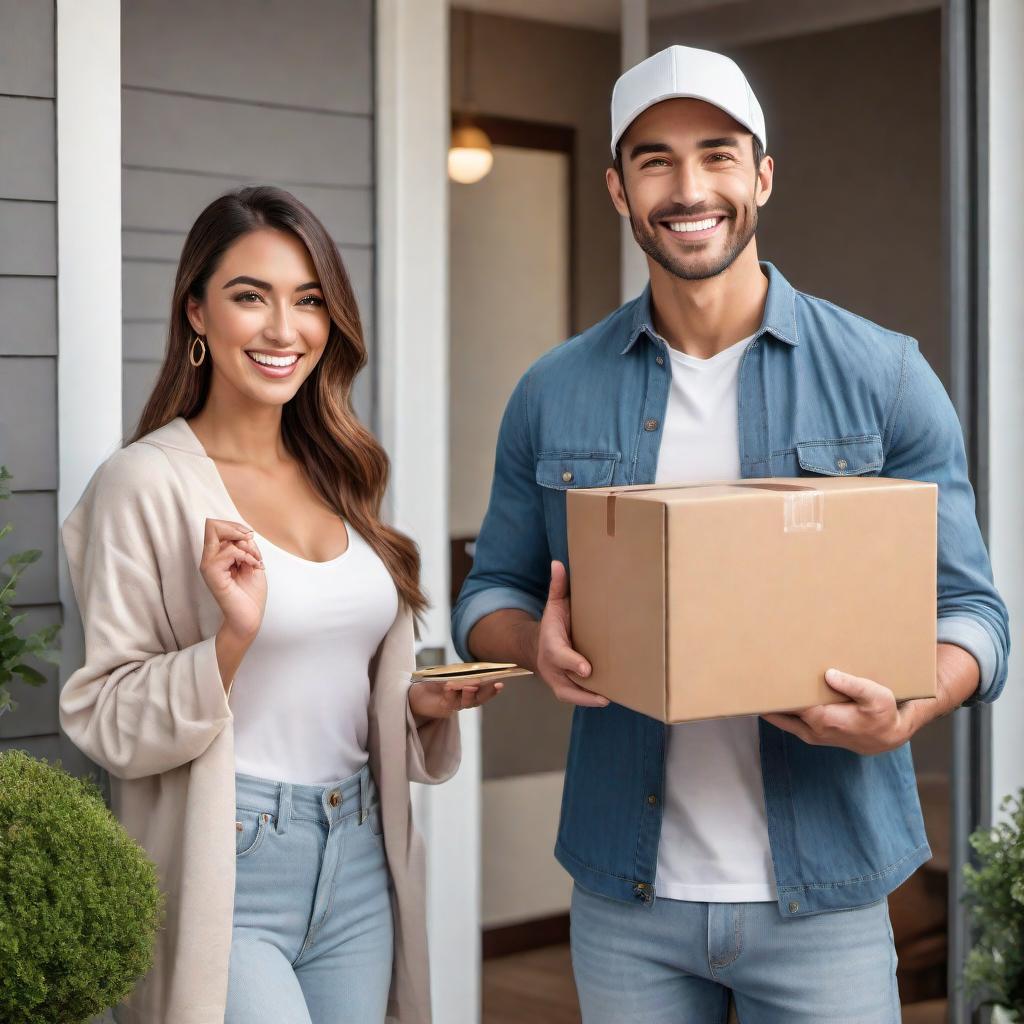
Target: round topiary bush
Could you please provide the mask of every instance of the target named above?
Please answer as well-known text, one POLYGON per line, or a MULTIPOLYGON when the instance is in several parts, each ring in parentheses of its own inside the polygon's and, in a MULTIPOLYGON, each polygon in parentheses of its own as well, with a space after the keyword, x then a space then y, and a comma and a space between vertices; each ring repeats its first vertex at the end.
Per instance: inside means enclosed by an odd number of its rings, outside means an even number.
POLYGON ((95 783, 73 777, 59 767, 16 750, 0 755, 0 1020, 8 1024, 79 1024, 120 1001, 152 964, 153 940, 164 910, 154 865, 106 807, 95 783))

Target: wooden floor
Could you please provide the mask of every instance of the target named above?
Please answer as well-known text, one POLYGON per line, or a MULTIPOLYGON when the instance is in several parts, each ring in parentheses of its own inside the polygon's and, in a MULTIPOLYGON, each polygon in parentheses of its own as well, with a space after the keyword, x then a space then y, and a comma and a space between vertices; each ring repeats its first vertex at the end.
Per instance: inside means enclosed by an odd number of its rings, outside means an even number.
POLYGON ((568 945, 559 945, 483 961, 483 1024, 580 1024, 580 1016, 573 979, 568 945))
MULTIPOLYGON (((560 945, 483 961, 483 1024, 581 1024, 572 973, 569 946, 560 945)), ((903 1009, 903 1024, 944 1024, 946 1017, 945 999, 909 1005, 903 1009)))

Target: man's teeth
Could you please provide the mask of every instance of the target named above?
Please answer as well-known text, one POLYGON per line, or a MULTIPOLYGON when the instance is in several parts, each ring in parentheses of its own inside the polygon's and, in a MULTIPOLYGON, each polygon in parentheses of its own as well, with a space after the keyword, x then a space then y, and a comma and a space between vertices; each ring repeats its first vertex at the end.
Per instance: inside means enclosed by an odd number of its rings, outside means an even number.
POLYGON ((256 362, 266 365, 278 367, 283 367, 291 365, 298 360, 298 355, 284 356, 272 356, 254 352, 247 352, 247 355, 256 362))
POLYGON ((712 228, 717 224, 719 218, 709 218, 704 220, 692 222, 671 222, 667 225, 672 231, 680 233, 695 232, 712 228))

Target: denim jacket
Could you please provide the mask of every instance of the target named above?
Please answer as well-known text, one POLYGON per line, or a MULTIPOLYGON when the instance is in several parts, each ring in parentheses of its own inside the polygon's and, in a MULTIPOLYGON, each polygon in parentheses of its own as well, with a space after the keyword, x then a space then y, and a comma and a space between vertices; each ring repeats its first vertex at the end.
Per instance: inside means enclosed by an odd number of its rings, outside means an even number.
MULTIPOLYGON (((741 359, 738 386, 739 445, 742 477, 881 475, 938 483, 937 639, 966 648, 979 663, 982 683, 967 703, 994 701, 1005 683, 1009 640, 1007 611, 993 585, 990 563, 977 523, 960 425, 946 392, 913 340, 793 288, 772 264, 761 262, 769 284, 762 325, 741 359)), ((453 638, 460 656, 471 660, 466 638, 479 618, 502 608, 520 608, 540 618, 554 558, 568 565, 565 498, 567 488, 653 483, 671 379, 665 341, 653 330, 649 286, 641 296, 537 360, 519 381, 509 401, 500 428, 490 502, 476 545, 474 564, 453 611, 453 638)), ((923 825, 909 742, 888 753, 864 756, 837 747, 812 745, 759 719, 760 751, 768 829, 780 914, 791 917, 860 906, 885 896, 931 856, 923 825)), ((614 703, 605 708, 574 708, 555 856, 580 885, 611 898, 652 906, 664 796, 666 725, 614 703)))

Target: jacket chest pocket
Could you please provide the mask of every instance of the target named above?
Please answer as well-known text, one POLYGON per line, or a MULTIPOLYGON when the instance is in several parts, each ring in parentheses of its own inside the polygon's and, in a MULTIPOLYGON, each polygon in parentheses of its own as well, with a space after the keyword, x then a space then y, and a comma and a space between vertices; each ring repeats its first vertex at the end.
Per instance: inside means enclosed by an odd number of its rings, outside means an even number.
POLYGON ((814 440, 797 443, 795 453, 800 475, 853 476, 879 475, 884 463, 883 447, 880 435, 863 435, 854 437, 814 440))
POLYGON ((567 547, 565 501, 565 492, 572 489, 609 486, 613 481, 616 466, 620 458, 618 453, 572 452, 543 452, 537 457, 535 479, 541 490, 548 543, 551 556, 567 562, 567 547))

